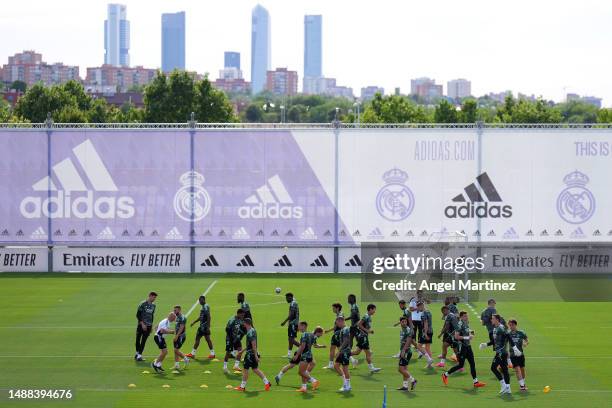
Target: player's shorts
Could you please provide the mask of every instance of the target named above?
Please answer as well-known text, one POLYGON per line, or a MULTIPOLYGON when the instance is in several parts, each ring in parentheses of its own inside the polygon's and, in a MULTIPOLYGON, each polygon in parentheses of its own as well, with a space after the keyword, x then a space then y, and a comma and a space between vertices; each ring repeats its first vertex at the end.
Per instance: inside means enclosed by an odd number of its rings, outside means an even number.
POLYGON ((242 346, 240 340, 236 340, 232 339, 226 337, 226 344, 225 351, 229 353, 233 352, 235 350, 241 350, 242 346))
POLYGON ((414 329, 414 333, 417 335, 414 337, 419 338, 423 333, 423 325, 421 320, 412 320, 413 325, 414 329))
POLYGON ((197 337, 208 336, 211 334, 210 329, 211 328, 207 325, 203 326, 199 326, 197 330, 196 335, 197 337))
POLYGON ((297 324, 289 323, 288 326, 288 337, 291 338, 297 338, 298 326, 297 324))
POLYGON ((349 348, 348 350, 341 351, 335 361, 343 366, 347 366, 349 365, 351 352, 349 348))
POLYGON ((367 335, 363 334, 360 335, 356 337, 357 341, 357 347, 362 350, 369 350, 370 346, 369 345, 369 339, 367 335))
POLYGON ((173 342, 174 348, 176 349, 180 349, 184 343, 186 339, 186 335, 185 334, 181 334, 183 335, 179 336, 178 340, 173 342))
POLYGON ((360 331, 356 325, 350 327, 350 332, 349 332, 352 337, 357 337, 360 332, 360 331))
POLYGON ((425 333, 421 333, 419 336, 418 343, 423 344, 432 344, 433 334, 434 333, 427 333, 427 334, 429 338, 426 338, 425 333))
POLYGON ((154 339, 155 343, 157 344, 160 350, 167 349, 167 346, 165 340, 162 336, 156 335, 155 334, 154 339))
POLYGON ((521 357, 514 356, 510 356, 511 364, 512 362, 513 367, 525 367, 525 356, 523 355, 519 356, 521 357))
POLYGON ((243 364, 244 369, 257 369, 258 367, 258 362, 253 352, 251 351, 247 351, 244 358, 243 363, 243 364))
POLYGON ((146 326, 146 328, 147 329, 143 330, 141 325, 139 322, 137 325, 137 331, 136 329, 137 334, 141 334, 150 335, 152 330, 152 326, 146 326))
POLYGON ((408 352, 405 354, 405 358, 399 358, 399 362, 398 365, 401 366, 408 366, 410 359, 411 361, 412 356, 412 352, 408 352))
POLYGON ((310 363, 313 361, 313 357, 311 353, 310 352, 306 354, 303 353, 300 357, 300 362, 305 362, 310 363))
POLYGON ((338 347, 340 346, 340 342, 339 333, 334 332, 334 333, 331 338, 331 346, 334 346, 338 347))

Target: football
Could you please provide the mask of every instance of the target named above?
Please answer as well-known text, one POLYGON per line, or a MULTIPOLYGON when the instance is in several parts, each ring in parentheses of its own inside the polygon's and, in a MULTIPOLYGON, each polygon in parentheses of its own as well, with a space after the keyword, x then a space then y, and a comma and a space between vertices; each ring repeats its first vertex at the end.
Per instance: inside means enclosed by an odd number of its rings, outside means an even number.
POLYGON ((282 288, 279 287, 275 288, 275 292, 276 294, 280 294, 281 293, 281 289, 282 288))

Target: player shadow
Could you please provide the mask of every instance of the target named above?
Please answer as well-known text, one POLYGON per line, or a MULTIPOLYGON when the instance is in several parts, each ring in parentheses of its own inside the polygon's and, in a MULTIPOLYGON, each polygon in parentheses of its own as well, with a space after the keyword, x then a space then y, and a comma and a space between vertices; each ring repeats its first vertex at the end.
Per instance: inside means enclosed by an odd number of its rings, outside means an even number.
POLYGON ((467 389, 465 388, 461 389, 462 392, 467 395, 475 395, 479 394, 478 389, 474 387, 467 389))
POLYGON ((434 375, 440 375, 440 373, 436 370, 433 368, 429 368, 425 367, 421 369, 422 374, 427 376, 434 375))
POLYGON ((398 395, 402 395, 406 398, 408 399, 412 399, 417 398, 417 393, 416 395, 415 391, 398 391, 396 390, 398 394, 398 395))
POLYGON ((356 396, 351 392, 353 391, 337 391, 336 393, 340 395, 344 398, 347 399, 353 398, 356 396))
POLYGON ((360 374, 354 373, 351 374, 352 377, 359 377, 363 379, 364 380, 374 382, 380 382, 380 381, 377 377, 376 379, 377 374, 375 373, 367 372, 369 373, 364 373, 360 374))
POLYGON ((246 391, 246 389, 243 393, 247 398, 251 398, 256 397, 260 394, 260 391, 246 391))

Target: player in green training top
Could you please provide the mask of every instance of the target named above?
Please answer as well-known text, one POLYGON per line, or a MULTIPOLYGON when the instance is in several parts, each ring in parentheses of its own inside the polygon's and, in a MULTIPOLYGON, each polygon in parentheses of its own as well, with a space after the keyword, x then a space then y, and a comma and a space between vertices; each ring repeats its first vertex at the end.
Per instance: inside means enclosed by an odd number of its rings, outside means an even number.
POLYGON ((454 332, 454 338, 457 343, 458 355, 458 364, 454 366, 448 371, 442 374, 442 381, 446 386, 448 383, 448 377, 455 372, 461 370, 464 366, 466 359, 470 366, 470 371, 473 381, 473 387, 478 388, 483 387, 487 384, 480 382, 477 378, 475 361, 472 348, 470 342, 474 337, 473 331, 469 327, 468 313, 462 310, 459 314, 459 321, 457 327, 454 332))
POLYGON ((351 341, 350 328, 346 326, 345 318, 339 316, 336 320, 336 324, 340 330, 339 332, 340 346, 338 346, 338 352, 335 361, 335 369, 343 378, 343 387, 338 391, 345 392, 351 391, 350 375, 348 367, 349 365, 351 353, 351 341))
MULTIPOLYGON (((520 391, 527 391, 527 388, 525 384, 525 355, 516 356, 513 349, 511 349, 509 355, 520 386, 520 391)), ((522 331, 517 329, 518 324, 516 320, 513 319, 508 321, 509 330, 508 334, 511 339, 520 352, 523 353, 523 347, 528 346, 528 336, 522 331)))
POLYGON ((495 353, 491 366, 491 370, 500 382, 501 387, 500 394, 511 394, 510 383, 510 379, 507 362, 508 358, 508 353, 507 348, 509 343, 513 351, 515 356, 521 356, 522 353, 515 344, 502 323, 502 317, 498 314, 493 314, 491 321, 494 327, 493 332, 493 340, 488 343, 481 343, 479 348, 484 349, 488 346, 493 346, 495 353), (502 370, 500 374, 498 367, 502 370))
POLYGON ((289 308, 288 317, 280 324, 283 326, 288 323, 288 349, 287 358, 292 358, 292 349, 294 345, 299 347, 299 344, 296 340, 298 330, 299 316, 299 307, 297 302, 294 298, 293 294, 289 292, 285 296, 287 303, 289 303, 289 308))
POLYGON ((245 318, 250 318, 253 325, 253 318, 251 312, 250 305, 246 302, 244 293, 238 293, 237 296, 237 302, 242 310, 244 310, 245 314, 245 318))
POLYGON ((176 305, 173 310, 176 317, 173 343, 174 347, 174 356, 175 362, 174 369, 177 370, 180 368, 179 363, 181 359, 182 359, 186 367, 189 363, 189 358, 180 351, 180 347, 181 348, 186 338, 186 327, 187 321, 186 317, 182 313, 181 306, 176 305))
POLYGON ((428 362, 426 368, 431 369, 433 362, 431 351, 431 346, 433 335, 432 315, 430 311, 426 309, 425 301, 421 300, 422 301, 417 301, 417 309, 421 314, 421 330, 420 337, 418 340, 419 345, 422 347, 422 350, 428 362))
POLYGON ((242 309, 238 309, 235 316, 231 317, 228 321, 225 328, 226 336, 226 343, 223 369, 225 373, 229 373, 228 366, 228 361, 230 357, 235 357, 234 370, 240 370, 239 364, 242 353, 242 347, 241 340, 246 332, 243 322, 245 313, 242 309))
POLYGON ((449 346, 455 351, 455 354, 457 354, 456 346, 456 342, 454 338, 454 333, 458 327, 458 319, 456 315, 450 312, 448 305, 444 305, 441 310, 443 316, 444 324, 438 336, 438 338, 442 337, 443 342, 442 347, 442 353, 440 356, 440 362, 435 367, 445 367, 447 351, 449 346))
POLYGON ((250 369, 263 380, 265 392, 270 390, 271 385, 263 372, 259 368, 260 356, 258 352, 257 338, 257 334, 255 329, 252 325, 251 319, 245 318, 243 323, 246 330, 246 351, 244 357, 242 375, 242 381, 240 386, 234 389, 238 391, 245 391, 249 374, 249 369, 250 369))
POLYGON ((317 389, 319 385, 319 381, 311 376, 310 372, 314 366, 314 359, 312 353, 312 347, 319 347, 324 348, 324 345, 317 345, 316 340, 323 334, 323 330, 321 327, 317 327, 312 333, 307 332, 307 322, 303 321, 299 323, 299 330, 302 334, 298 349, 292 363, 299 362, 299 374, 302 380, 302 386, 297 391, 303 393, 307 391, 307 384, 310 383, 313 391, 317 389))
POLYGON ((344 317, 342 311, 342 305, 339 303, 333 303, 332 306, 332 311, 335 315, 334 324, 331 329, 325 330, 325 333, 329 333, 332 332, 330 350, 329 357, 329 361, 327 366, 323 367, 325 369, 333 369, 334 365, 334 360, 336 349, 340 344, 339 335, 340 329, 335 322, 338 317, 344 317))
POLYGON ((146 360, 142 357, 147 339, 151 333, 156 305, 154 303, 157 297, 157 292, 150 292, 146 300, 142 301, 138 306, 136 315, 138 322, 136 332, 136 336, 135 347, 136 351, 134 359, 138 361, 142 361, 146 360))
POLYGON ((398 370, 401 375, 403 380, 402 385, 398 390, 403 391, 407 391, 409 390, 408 386, 410 385, 410 390, 414 390, 417 383, 417 381, 410 373, 407 368, 412 356, 411 346, 415 335, 414 330, 409 324, 409 320, 407 316, 402 316, 399 323, 401 327, 400 334, 400 349, 398 365, 398 370))
POLYGON ((482 325, 486 327, 489 337, 489 341, 492 342, 493 340, 493 331, 494 327, 491 319, 493 315, 497 313, 496 308, 496 300, 492 298, 487 301, 487 308, 482 311, 480 319, 482 325))
POLYGON ((365 352, 366 358, 370 372, 375 373, 380 371, 381 369, 374 366, 372 362, 372 355, 369 342, 369 335, 374 333, 371 327, 372 323, 372 317, 376 312, 376 306, 370 303, 367 307, 367 312, 361 319, 358 324, 359 331, 356 337, 357 341, 357 349, 350 353, 354 356, 359 355, 363 351, 365 352))
POLYGON ((190 326, 193 327, 197 323, 199 323, 192 351, 188 354, 185 355, 190 358, 195 358, 198 347, 199 347, 201 338, 204 337, 208 345, 210 352, 208 356, 209 359, 214 359, 216 355, 214 350, 212 341, 210 336, 211 318, 210 308, 206 301, 205 295, 201 295, 198 300, 201 307, 200 313, 198 318, 192 322, 190 326))
MULTIPOLYGON (((360 314, 359 307, 357 304, 356 296, 353 294, 348 294, 347 301, 349 305, 350 332, 350 345, 352 349, 355 337, 359 334, 358 324, 361 319, 360 314)), ((354 367, 357 363, 357 359, 350 355, 350 361, 354 367)))

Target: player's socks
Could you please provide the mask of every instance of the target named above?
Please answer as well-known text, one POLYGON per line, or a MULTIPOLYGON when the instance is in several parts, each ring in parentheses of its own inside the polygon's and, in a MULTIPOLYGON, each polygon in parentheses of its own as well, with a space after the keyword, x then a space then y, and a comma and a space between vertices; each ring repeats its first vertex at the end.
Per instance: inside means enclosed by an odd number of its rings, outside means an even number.
POLYGON ((277 377, 282 378, 282 377, 284 374, 282 370, 278 373, 277 377))
POLYGON ((417 380, 411 376, 409 379, 411 385, 410 389, 413 390, 415 389, 417 382, 417 380))
POLYGON ((238 369, 239 367, 239 362, 240 364, 239 360, 236 360, 233 367, 234 369, 238 369))
POLYGON ((333 362, 331 359, 328 363, 327 368, 331 369, 332 367, 333 369, 333 362))
POLYGON ((501 385, 500 391, 499 393, 501 394, 505 392, 506 388, 506 384, 504 380, 502 380, 504 379, 500 380, 500 387, 501 385))
POLYGON ((223 364, 223 370, 226 371, 228 370, 228 364, 229 363, 225 362, 223 364))
POLYGON ((291 358, 292 354, 291 353, 291 349, 289 349, 287 355, 288 358, 291 358))
POLYGON ((525 385, 525 380, 523 379, 519 379, 518 382, 521 387, 524 387, 525 385))

